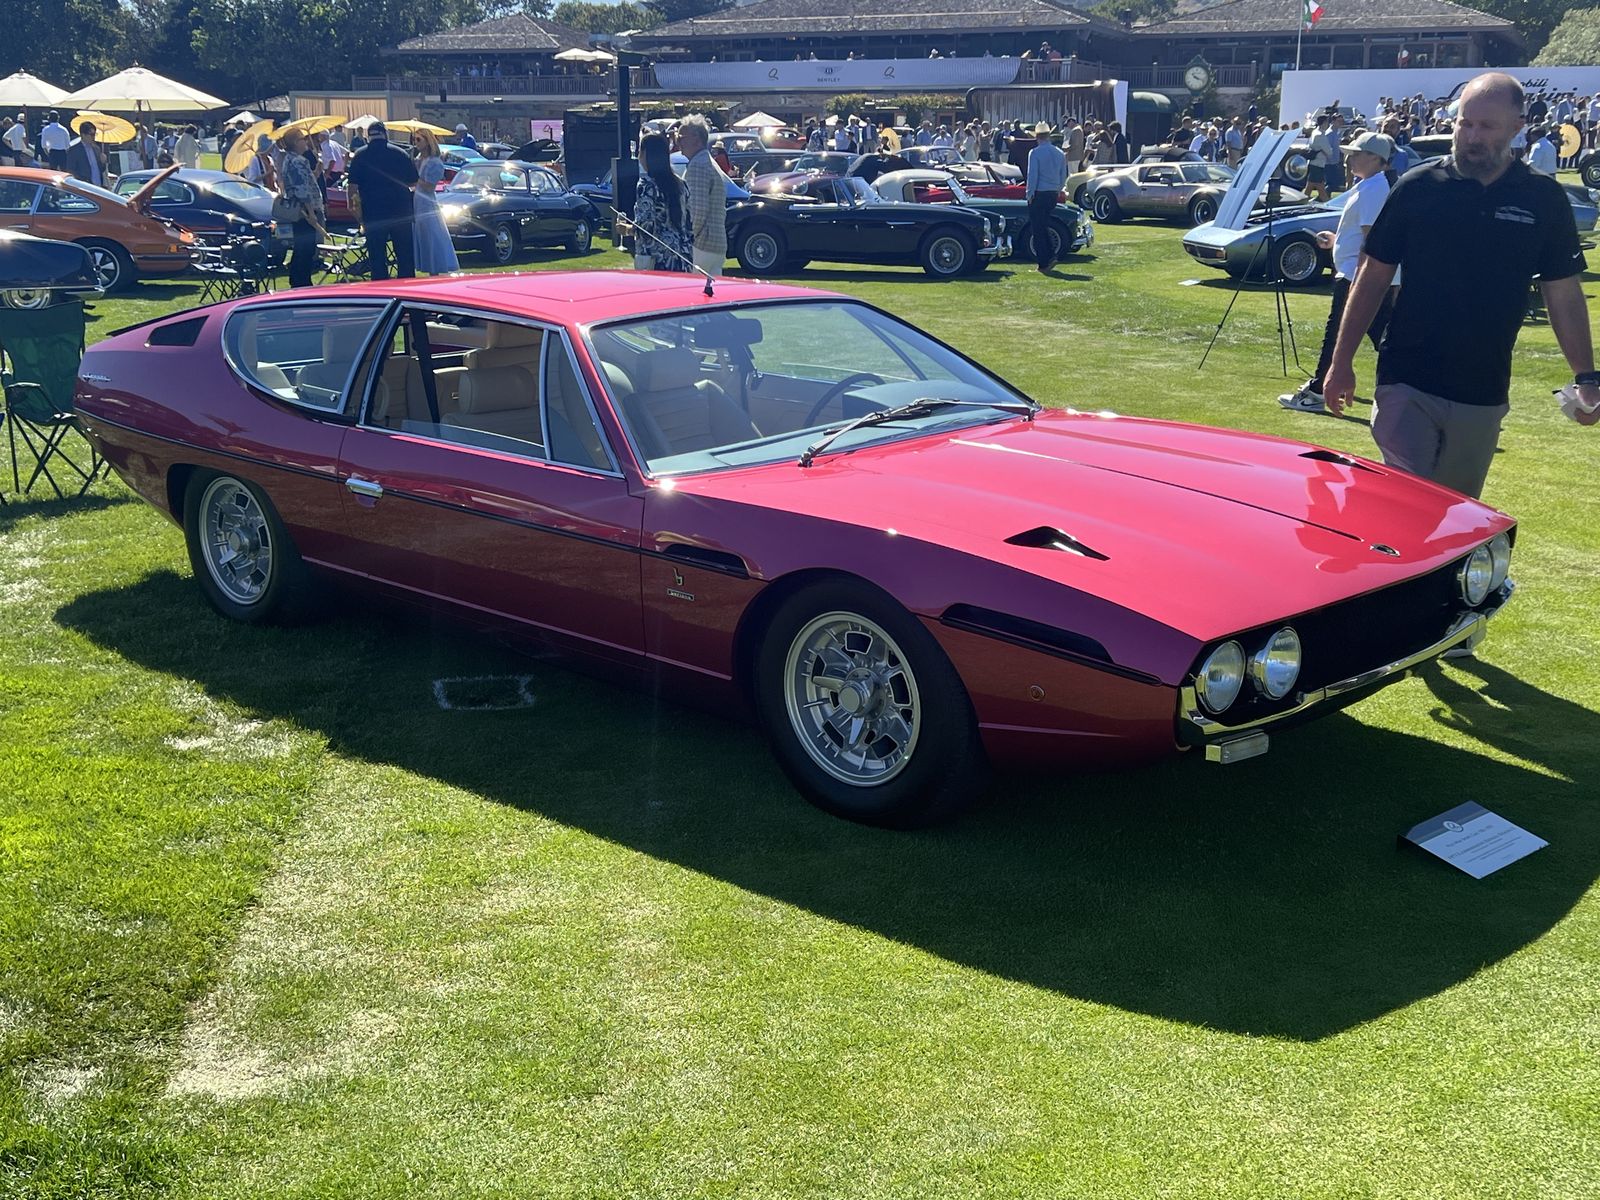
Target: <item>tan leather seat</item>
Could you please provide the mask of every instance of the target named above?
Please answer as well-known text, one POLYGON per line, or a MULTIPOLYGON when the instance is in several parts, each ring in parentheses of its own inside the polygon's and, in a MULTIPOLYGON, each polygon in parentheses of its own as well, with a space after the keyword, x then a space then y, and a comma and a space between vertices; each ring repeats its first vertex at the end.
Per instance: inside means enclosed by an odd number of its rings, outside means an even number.
MULTIPOLYGON (((371 419, 375 423, 399 430, 406 421, 427 424, 432 422, 420 363, 415 358, 397 356, 386 360, 375 394, 371 419)), ((467 372, 465 367, 435 368, 434 375, 441 421, 458 409, 460 382, 467 372)))
POLYGON ((634 395, 620 399, 645 454, 652 458, 681 454, 759 437, 761 433, 748 416, 715 383, 703 378, 699 361, 689 349, 677 348, 646 352, 639 356, 634 395))
POLYGON ((473 429, 543 446, 537 388, 529 371, 520 366, 501 366, 467 370, 460 379, 459 402, 456 411, 443 418, 443 424, 452 427, 473 429))
POLYGON ((523 366, 537 373, 544 331, 538 328, 496 321, 487 323, 483 348, 468 351, 463 357, 463 365, 469 370, 508 366, 523 366))
POLYGON ((342 320, 324 327, 322 342, 322 362, 305 365, 298 374, 297 385, 305 385, 336 393, 342 393, 347 384, 350 374, 371 331, 371 323, 367 321, 342 320))

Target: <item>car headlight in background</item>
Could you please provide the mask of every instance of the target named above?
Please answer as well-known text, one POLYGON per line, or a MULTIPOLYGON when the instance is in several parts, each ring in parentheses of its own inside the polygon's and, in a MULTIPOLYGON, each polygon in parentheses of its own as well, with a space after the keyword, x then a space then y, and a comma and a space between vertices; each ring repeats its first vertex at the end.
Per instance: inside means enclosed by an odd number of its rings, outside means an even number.
POLYGON ((1275 632, 1250 662, 1250 676, 1255 687, 1264 696, 1273 700, 1281 700, 1291 692, 1298 678, 1301 667, 1301 643, 1295 629, 1284 627, 1275 632))
POLYGON ((468 211, 467 206, 456 204, 448 204, 440 206, 441 215, 447 224, 459 223, 464 220, 468 211))
POLYGON ((1492 567, 1489 588, 1491 594, 1499 589, 1508 580, 1512 546, 1508 534, 1500 533, 1489 542, 1488 547, 1492 560, 1492 567))
POLYGON ((1196 677, 1196 695, 1207 710, 1215 714, 1223 713, 1237 699, 1245 677, 1246 663, 1244 651, 1237 641, 1228 641, 1215 649, 1204 661, 1196 677))
POLYGON ((1494 558, 1489 545, 1485 544, 1478 547, 1471 553, 1458 570, 1457 579, 1463 600, 1471 607, 1476 607, 1484 602, 1490 592, 1494 566, 1494 558))

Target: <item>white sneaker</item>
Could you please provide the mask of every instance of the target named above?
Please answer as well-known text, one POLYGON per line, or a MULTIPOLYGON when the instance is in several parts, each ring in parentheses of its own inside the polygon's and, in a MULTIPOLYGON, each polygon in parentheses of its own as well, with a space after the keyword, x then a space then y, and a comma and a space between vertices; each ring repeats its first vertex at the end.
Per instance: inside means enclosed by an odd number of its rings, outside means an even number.
POLYGON ((1309 383, 1294 392, 1280 395, 1277 400, 1284 408, 1296 411, 1313 412, 1327 412, 1325 398, 1321 393, 1312 390, 1309 383))

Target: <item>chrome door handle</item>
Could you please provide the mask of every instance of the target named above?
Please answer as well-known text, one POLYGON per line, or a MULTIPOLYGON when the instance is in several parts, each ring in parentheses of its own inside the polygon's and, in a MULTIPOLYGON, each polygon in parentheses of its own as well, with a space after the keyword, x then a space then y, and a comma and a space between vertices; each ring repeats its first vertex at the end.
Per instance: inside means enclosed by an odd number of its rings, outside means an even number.
POLYGON ((345 482, 346 489, 357 495, 374 499, 379 498, 384 494, 384 489, 378 482, 351 475, 345 482))

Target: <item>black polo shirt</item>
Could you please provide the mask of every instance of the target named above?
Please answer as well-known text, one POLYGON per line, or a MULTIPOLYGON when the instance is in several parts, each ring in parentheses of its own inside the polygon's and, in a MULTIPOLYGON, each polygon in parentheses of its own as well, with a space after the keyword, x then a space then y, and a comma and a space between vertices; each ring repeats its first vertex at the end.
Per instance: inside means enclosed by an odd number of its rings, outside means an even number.
POLYGON ((365 221, 393 221, 410 218, 415 210, 412 186, 418 182, 418 173, 409 155, 384 139, 374 139, 352 157, 347 170, 347 178, 359 192, 362 215, 365 221))
POLYGON ((1574 276, 1586 267, 1569 202, 1559 183, 1516 161, 1489 187, 1457 173, 1449 157, 1407 172, 1391 192, 1366 239, 1364 249, 1371 258, 1403 268, 1399 296, 1379 354, 1378 384, 1401 383, 1460 403, 1490 406, 1508 403, 1513 348, 1526 312, 1532 277, 1550 281, 1574 276))

